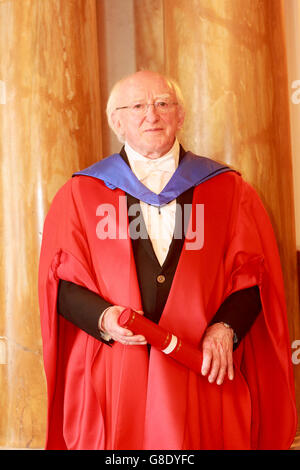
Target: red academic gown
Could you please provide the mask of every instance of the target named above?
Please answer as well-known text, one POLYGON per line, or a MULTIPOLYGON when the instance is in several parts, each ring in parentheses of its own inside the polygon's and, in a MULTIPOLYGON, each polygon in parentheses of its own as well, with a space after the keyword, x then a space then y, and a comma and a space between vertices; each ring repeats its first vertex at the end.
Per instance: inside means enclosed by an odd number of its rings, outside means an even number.
POLYGON ((152 347, 149 358, 146 346, 126 346, 116 342, 110 347, 96 340, 57 314, 56 304, 59 279, 71 281, 98 293, 113 304, 142 309, 134 259, 128 232, 126 200, 121 189, 111 190, 100 180, 85 176, 75 177, 64 185, 55 198, 45 222, 40 262, 39 288, 44 357, 48 391, 48 414, 47 449, 289 449, 296 432, 296 417, 291 358, 282 277, 277 247, 268 217, 255 191, 237 173, 229 172, 214 177, 195 188, 192 215, 197 204, 204 204, 204 244, 200 250, 187 250, 185 242, 168 299, 159 324, 194 346, 199 346, 207 325, 226 297, 235 291, 259 285, 263 309, 250 331, 234 353, 235 377, 233 381, 226 380, 223 385, 209 384, 207 378, 198 375, 152 347), (115 208, 117 239, 100 239, 97 227, 100 220, 97 209, 100 204, 106 204, 110 215, 115 208))

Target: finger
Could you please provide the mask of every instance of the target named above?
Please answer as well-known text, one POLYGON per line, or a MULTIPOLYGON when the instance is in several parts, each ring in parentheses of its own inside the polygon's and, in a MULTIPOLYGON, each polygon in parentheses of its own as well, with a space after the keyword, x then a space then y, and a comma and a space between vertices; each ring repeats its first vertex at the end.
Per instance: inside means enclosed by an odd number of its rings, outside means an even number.
POLYGON ((210 368, 212 359, 212 352, 210 348, 203 348, 203 358, 201 372, 204 376, 207 374, 210 368))
POLYGON ((144 336, 140 335, 134 335, 130 337, 127 337, 126 339, 128 343, 128 344, 133 343, 147 343, 147 342, 144 336))
POLYGON ((228 376, 229 380, 233 380, 234 378, 234 373, 233 356, 232 351, 229 351, 228 354, 227 362, 228 364, 228 376))
POLYGON ((146 345, 148 343, 144 342, 141 342, 131 341, 124 339, 120 338, 119 340, 117 339, 115 340, 122 344, 128 346, 142 345, 146 345))
POLYGON ((216 350, 214 350, 213 354, 213 358, 210 373, 208 377, 208 381, 211 383, 213 383, 216 379, 218 375, 220 367, 220 359, 219 352, 216 350))
POLYGON ((126 337, 133 337, 134 335, 134 333, 130 330, 126 328, 123 328, 119 326, 115 326, 114 329, 114 330, 118 335, 126 337))
POLYGON ((128 341, 124 343, 128 346, 134 346, 145 345, 148 343, 146 342, 130 342, 128 341))
POLYGON ((141 335, 127 336, 115 334, 113 338, 114 339, 119 342, 123 344, 130 345, 136 345, 147 344, 147 343, 144 337, 141 335))
POLYGON ((106 329, 106 330, 112 338, 114 340, 122 343, 128 339, 129 340, 132 336, 133 338, 133 333, 129 330, 123 328, 119 328, 114 325, 113 327, 109 328, 106 329))
POLYGON ((227 368, 227 355, 222 349, 220 352, 219 350, 220 364, 220 365, 216 383, 220 386, 223 382, 226 374, 227 368))

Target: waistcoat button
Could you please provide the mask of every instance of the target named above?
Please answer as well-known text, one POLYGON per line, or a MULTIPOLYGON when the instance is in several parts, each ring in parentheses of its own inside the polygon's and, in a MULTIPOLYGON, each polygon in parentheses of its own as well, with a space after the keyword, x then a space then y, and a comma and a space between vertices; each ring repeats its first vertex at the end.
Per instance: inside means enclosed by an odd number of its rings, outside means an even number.
POLYGON ((163 275, 158 275, 157 278, 158 283, 162 284, 163 283, 165 282, 165 276, 163 275))

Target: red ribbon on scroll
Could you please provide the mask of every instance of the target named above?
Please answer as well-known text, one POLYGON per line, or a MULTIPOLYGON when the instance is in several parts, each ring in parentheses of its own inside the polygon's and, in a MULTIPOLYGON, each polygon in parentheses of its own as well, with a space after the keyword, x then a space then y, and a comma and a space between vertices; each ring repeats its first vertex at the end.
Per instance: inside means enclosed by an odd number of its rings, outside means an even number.
POLYGON ((190 345, 155 323, 138 313, 127 307, 121 314, 118 321, 121 327, 127 328, 135 334, 140 334, 144 336, 147 342, 183 365, 201 375, 201 369, 203 356, 201 351, 191 346, 190 345))

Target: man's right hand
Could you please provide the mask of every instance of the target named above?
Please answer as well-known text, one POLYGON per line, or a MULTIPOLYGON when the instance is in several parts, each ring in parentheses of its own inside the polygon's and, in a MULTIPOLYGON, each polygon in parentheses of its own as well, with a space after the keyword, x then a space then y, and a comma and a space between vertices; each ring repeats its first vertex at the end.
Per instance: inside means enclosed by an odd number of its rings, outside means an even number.
POLYGON ((118 322, 119 315, 126 309, 121 306, 112 306, 107 309, 102 318, 101 327, 102 331, 109 334, 114 341, 117 341, 125 345, 142 345, 147 344, 145 337, 141 335, 134 335, 129 329, 121 327, 118 322))

